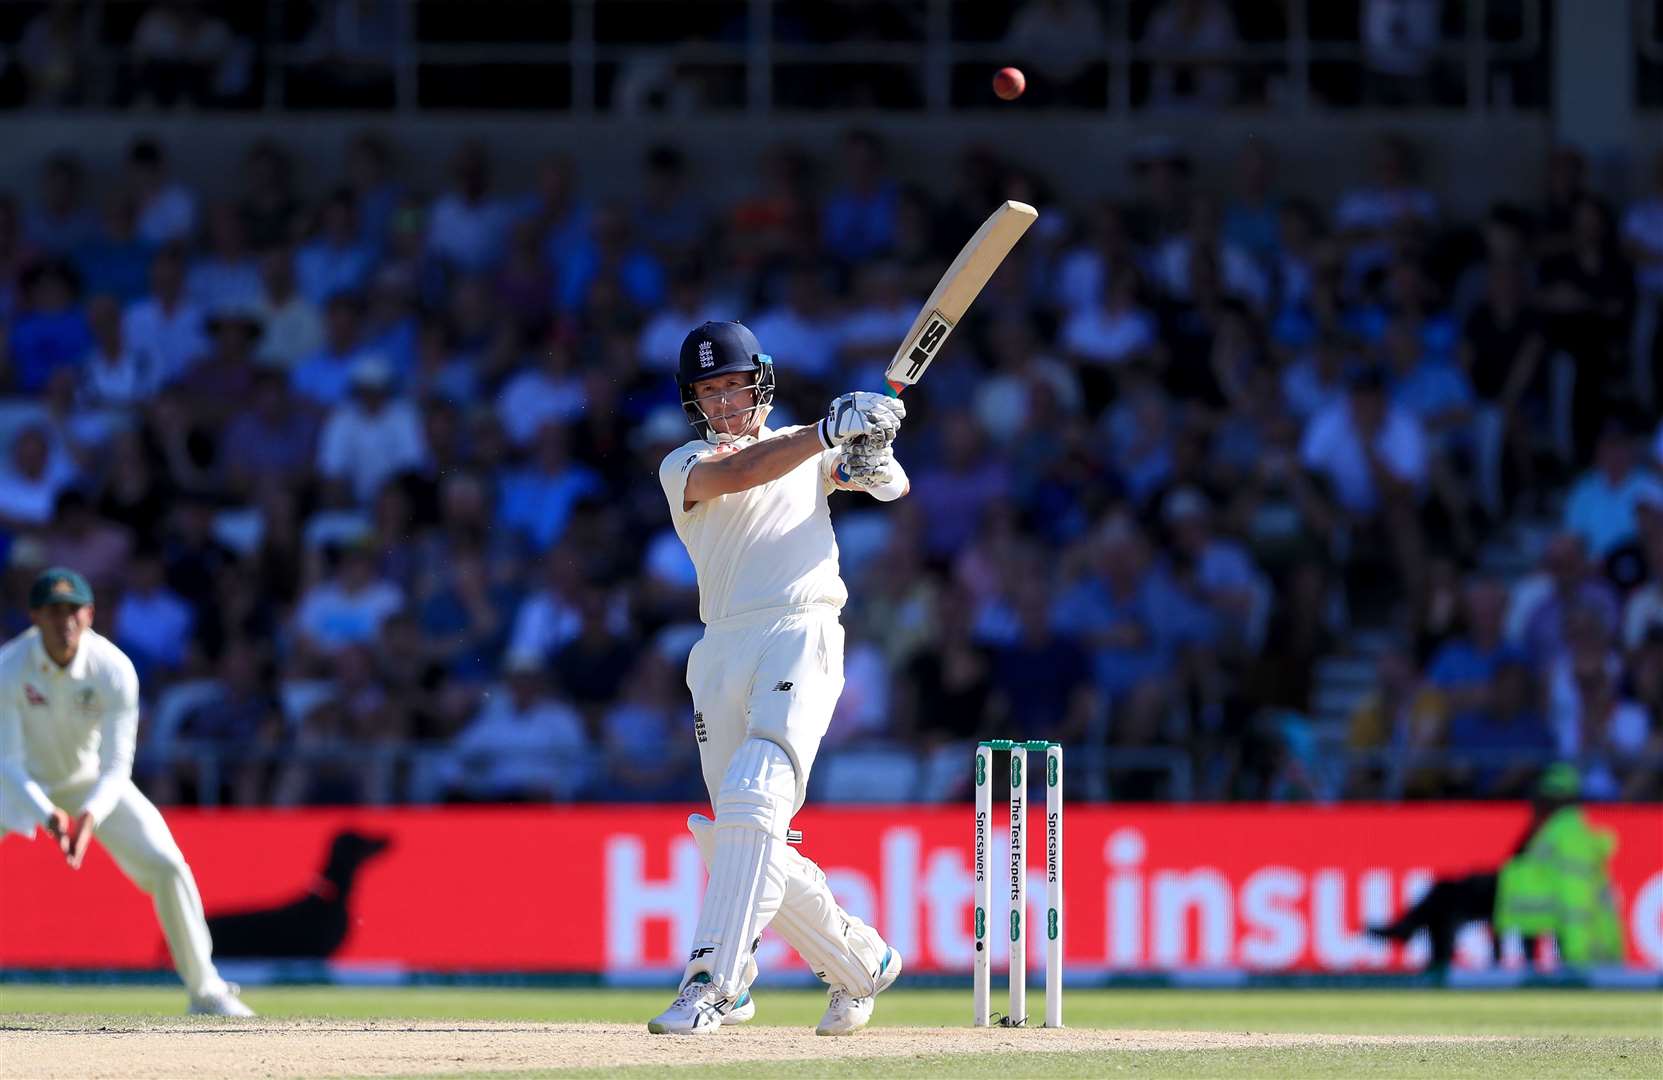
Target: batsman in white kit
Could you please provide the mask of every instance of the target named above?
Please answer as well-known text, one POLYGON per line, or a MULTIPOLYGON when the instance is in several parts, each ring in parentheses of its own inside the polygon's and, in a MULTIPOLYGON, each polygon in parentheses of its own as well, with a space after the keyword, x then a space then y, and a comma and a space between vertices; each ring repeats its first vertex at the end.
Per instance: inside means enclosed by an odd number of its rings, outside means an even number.
POLYGON ((909 485, 890 445, 905 414, 899 399, 862 391, 841 395, 817 424, 771 430, 765 424, 774 391, 774 364, 746 326, 712 321, 691 332, 682 345, 678 375, 683 406, 698 436, 666 457, 658 470, 676 530, 696 567, 704 634, 690 654, 687 671, 701 764, 716 820, 695 815, 688 820, 710 875, 682 988, 672 1005, 648 1024, 651 1033, 706 1034, 753 1017, 754 949, 770 924, 830 986, 828 1007, 816 1030, 822 1035, 850 1035, 868 1023, 876 995, 897 980, 903 960, 872 927, 840 908, 819 868, 787 843, 790 821, 803 802, 811 767, 843 687, 843 637, 838 615, 846 599, 827 499, 833 490, 864 491, 884 502, 900 498, 909 485))
POLYGON ((32 839, 37 824, 43 826, 73 869, 80 868, 95 834, 130 880, 151 897, 176 968, 187 989, 191 1013, 246 1017, 255 1015, 216 970, 202 904, 192 873, 159 812, 130 780, 139 720, 139 686, 134 665, 113 643, 93 630, 93 593, 84 578, 73 570, 53 567, 36 578, 28 595, 32 628, 0 647, 0 827, 32 839))

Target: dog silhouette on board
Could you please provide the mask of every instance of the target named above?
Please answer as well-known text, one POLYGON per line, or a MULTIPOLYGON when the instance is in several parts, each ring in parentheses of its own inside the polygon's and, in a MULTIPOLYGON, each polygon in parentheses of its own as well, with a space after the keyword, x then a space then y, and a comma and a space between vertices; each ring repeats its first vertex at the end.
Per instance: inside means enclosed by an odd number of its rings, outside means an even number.
POLYGON ((274 907, 214 915, 207 918, 216 957, 278 959, 330 957, 343 943, 350 927, 350 897, 358 873, 364 864, 386 850, 392 842, 387 838, 348 830, 334 835, 325 864, 300 897, 274 907))

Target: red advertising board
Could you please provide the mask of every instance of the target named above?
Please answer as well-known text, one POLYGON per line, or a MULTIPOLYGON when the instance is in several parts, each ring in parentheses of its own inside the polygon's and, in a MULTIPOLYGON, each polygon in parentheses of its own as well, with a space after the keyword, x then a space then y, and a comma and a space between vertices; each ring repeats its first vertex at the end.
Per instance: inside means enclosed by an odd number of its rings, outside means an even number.
MULTIPOLYGON (((662 807, 554 807, 538 808, 172 812, 166 815, 195 873, 222 952, 280 938, 293 955, 326 955, 331 961, 425 971, 634 972, 679 969, 697 912, 704 872, 681 810, 662 807)), ((1522 834, 1528 811, 1517 805, 1074 807, 1065 820, 1066 956, 1070 968, 1088 972, 1224 967, 1260 971, 1376 971, 1419 966, 1418 954, 1368 941, 1358 931, 1420 895, 1436 875, 1492 869, 1522 834)), ((807 834, 803 851, 822 865, 845 906, 878 925, 914 972, 967 972, 971 962, 972 824, 968 808, 889 806, 805 810, 795 822, 807 834)), ((81 872, 69 872, 52 846, 10 837, 0 843, 0 968, 150 968, 166 966, 166 953, 149 904, 97 847, 81 872)), ((1619 836, 1614 871, 1631 965, 1663 970, 1663 807, 1592 808, 1592 819, 1619 836)), ((1043 905, 1043 844, 1030 843, 1030 904, 1043 905)), ((771 966, 799 963, 775 941, 762 959, 771 966)), ((994 834, 995 867, 1005 839, 994 834)), ((1462 962, 1485 962, 1470 948, 1462 962)))

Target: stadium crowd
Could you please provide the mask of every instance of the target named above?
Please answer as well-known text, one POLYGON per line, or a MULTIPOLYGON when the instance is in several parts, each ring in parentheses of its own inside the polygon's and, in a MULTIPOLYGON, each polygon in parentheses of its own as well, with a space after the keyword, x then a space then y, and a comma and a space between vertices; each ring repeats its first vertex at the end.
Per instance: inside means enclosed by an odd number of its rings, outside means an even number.
MULTIPOLYGON (((549 156, 529 190, 504 190, 482 143, 459 146, 442 190, 417 191, 400 180, 399 148, 367 132, 342 176, 296 178, 280 144, 249 146, 235 198, 209 201, 148 137, 132 143, 123 174, 89 176, 72 152, 42 162, 37 190, 0 194, 0 320, 7 399, 0 407, 0 549, 8 635, 23 628, 26 582, 47 563, 78 567, 98 590, 100 624, 140 666, 147 711, 138 776, 156 797, 262 803, 691 798, 700 792, 682 664, 699 631, 692 567, 669 525, 655 466, 690 436, 672 377, 681 336, 705 318, 744 318, 778 362, 780 387, 771 426, 812 420, 835 392, 881 386, 881 370, 950 256, 1000 198, 1036 203, 1042 219, 991 284, 922 387, 897 449, 914 487, 897 505, 833 497, 849 602, 847 680, 826 747, 959 762, 967 740, 1017 732, 1111 752, 1079 759, 1102 792, 1124 800, 1175 795, 1162 754, 1193 762, 1198 797, 1517 796, 1554 756, 1581 760, 1593 798, 1658 797, 1663 720, 1663 499, 1658 312, 1663 303, 1663 161, 1633 204, 1614 208, 1588 189, 1581 155, 1556 150, 1541 196, 1459 221, 1419 182, 1411 145, 1382 138, 1370 179, 1327 206, 1303 198, 1260 144, 1242 147, 1231 190, 1204 190, 1181 145, 1162 140, 1138 148, 1132 198, 1073 205, 1053 197, 1045 177, 972 147, 939 190, 905 184, 879 138, 854 130, 819 158, 780 146, 745 193, 720 203, 672 145, 648 152, 632 199, 580 184, 570 160, 549 156), (1358 765, 1325 782, 1311 765, 1312 673, 1360 627, 1388 632, 1374 693, 1353 714, 1343 740, 1358 765), (1497 574, 1493 546, 1546 532, 1534 573, 1497 574), (205 773, 177 747, 214 748, 227 767, 205 773)), ((952 796, 963 768, 934 770, 919 797, 952 796)))

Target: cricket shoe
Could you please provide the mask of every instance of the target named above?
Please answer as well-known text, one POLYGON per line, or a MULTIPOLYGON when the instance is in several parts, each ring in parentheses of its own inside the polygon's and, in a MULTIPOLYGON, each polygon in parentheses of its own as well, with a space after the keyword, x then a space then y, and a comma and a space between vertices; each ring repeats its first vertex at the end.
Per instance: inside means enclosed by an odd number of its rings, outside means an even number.
POLYGON ((748 988, 740 996, 733 1008, 723 1015, 721 1021, 724 1026, 731 1026, 745 1023, 754 1018, 756 1011, 754 1000, 748 988))
POLYGON ((191 997, 188 1010, 188 1014, 246 1018, 256 1017, 255 1012, 239 999, 240 989, 235 983, 226 983, 222 991, 191 997))
POLYGON ((853 1034, 866 1026, 874 1012, 875 996, 891 986, 902 972, 902 956, 890 946, 885 953, 876 977, 876 988, 872 996, 857 997, 840 987, 833 987, 830 992, 827 1008, 816 1028, 816 1034, 824 1036, 841 1036, 853 1034))
POLYGON ((699 972, 691 978, 668 1008, 648 1022, 649 1033, 657 1034, 705 1035, 718 1033, 723 1023, 723 1017, 735 1007, 711 984, 709 973, 699 972))

